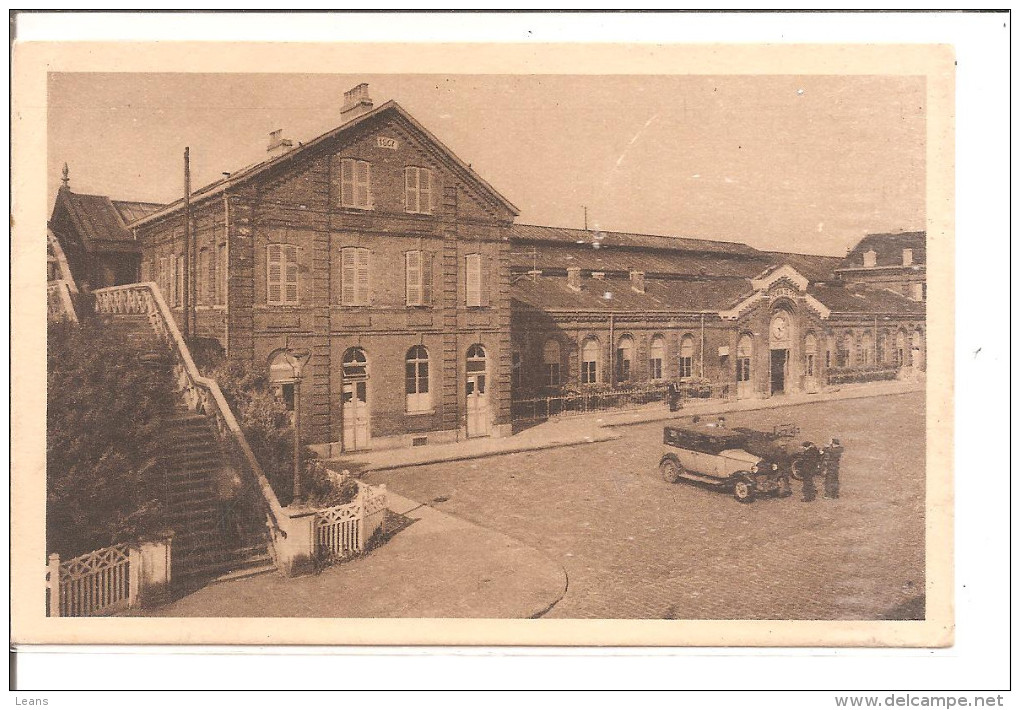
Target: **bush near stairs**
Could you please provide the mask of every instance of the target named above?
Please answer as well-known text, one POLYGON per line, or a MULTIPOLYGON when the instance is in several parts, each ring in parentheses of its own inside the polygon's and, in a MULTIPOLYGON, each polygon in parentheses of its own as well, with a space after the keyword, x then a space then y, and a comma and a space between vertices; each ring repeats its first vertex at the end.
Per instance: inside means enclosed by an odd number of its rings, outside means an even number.
POLYGON ((177 406, 169 354, 164 352, 154 335, 139 334, 132 325, 86 320, 79 326, 59 322, 48 327, 47 363, 47 550, 67 558, 128 540, 157 539, 165 530, 165 466, 160 456, 164 448, 167 423, 177 406))

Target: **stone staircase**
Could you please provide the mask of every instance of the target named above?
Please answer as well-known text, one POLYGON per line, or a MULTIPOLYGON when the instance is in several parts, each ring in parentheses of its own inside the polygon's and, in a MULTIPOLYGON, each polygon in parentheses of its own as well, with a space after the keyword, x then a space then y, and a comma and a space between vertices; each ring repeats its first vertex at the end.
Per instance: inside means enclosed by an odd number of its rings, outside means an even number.
MULTIPOLYGON (((243 577, 275 570, 268 548, 268 533, 260 510, 253 497, 261 493, 246 488, 235 474, 216 434, 215 425, 211 418, 181 407, 168 421, 164 459, 166 474, 167 527, 174 532, 171 555, 173 584, 185 590, 196 588, 210 582, 243 577)), ((165 347, 156 335, 146 315, 118 314, 100 316, 104 325, 122 336, 130 348, 137 352, 141 364, 156 364, 166 356, 165 347)))

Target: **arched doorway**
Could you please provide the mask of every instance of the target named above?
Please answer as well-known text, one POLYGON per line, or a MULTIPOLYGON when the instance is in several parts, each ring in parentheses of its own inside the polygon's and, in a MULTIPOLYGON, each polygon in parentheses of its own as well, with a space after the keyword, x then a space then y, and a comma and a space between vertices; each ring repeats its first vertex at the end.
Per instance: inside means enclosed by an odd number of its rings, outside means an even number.
POLYGON ((738 340, 736 358, 737 397, 742 399, 751 397, 753 393, 753 386, 751 377, 752 371, 753 342, 750 334, 742 334, 738 340))
POLYGON ((486 353, 482 345, 476 344, 471 346, 467 352, 466 367, 466 436, 471 437, 489 436, 489 412, 487 378, 487 362, 486 353))
POLYGON ((911 334, 911 365, 914 370, 918 372, 924 369, 923 344, 922 332, 918 329, 911 334))
POLYGON ((785 393, 789 387, 790 379, 790 356, 792 339, 791 334, 793 325, 790 312, 785 311, 777 311, 772 317, 769 330, 770 364, 770 394, 774 395, 785 393))
POLYGON ((342 393, 343 451, 353 451, 367 448, 370 437, 370 408, 367 393, 368 374, 367 369, 367 356, 361 347, 347 349, 342 359, 342 368, 343 380, 342 393))

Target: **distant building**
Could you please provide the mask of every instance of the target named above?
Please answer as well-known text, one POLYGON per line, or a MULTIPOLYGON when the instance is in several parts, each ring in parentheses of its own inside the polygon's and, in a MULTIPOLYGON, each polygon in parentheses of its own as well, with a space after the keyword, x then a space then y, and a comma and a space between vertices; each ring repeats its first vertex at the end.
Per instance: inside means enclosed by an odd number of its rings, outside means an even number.
MULTIPOLYGON (((657 388, 673 380, 736 397, 768 397, 818 389, 830 383, 924 368, 923 233, 899 244, 898 266, 891 265, 894 235, 871 235, 845 258, 761 251, 742 243, 513 224, 518 210, 394 101, 374 107, 364 84, 345 93, 339 127, 302 145, 271 132, 265 159, 193 192, 190 198, 195 252, 195 335, 218 339, 230 358, 253 363, 275 378, 296 350, 308 353, 299 407, 308 441, 332 452, 426 444, 511 433, 514 401, 570 390, 586 392, 635 387, 657 388), (920 299, 910 289, 918 277, 923 288, 920 299), (876 254, 859 265, 861 247, 876 254)), ((184 316, 184 200, 163 207, 73 194, 65 183, 54 207, 53 231, 71 236, 97 285, 133 279, 140 258, 140 279, 156 282, 177 318, 184 316), (130 203, 137 212, 130 222, 122 216, 130 203)), ((293 406, 292 383, 279 380, 281 397, 293 406)))
POLYGON ((926 301, 926 232, 921 231, 878 234, 869 234, 852 249, 835 270, 835 274, 846 284, 863 284, 871 288, 883 288, 895 291, 915 301, 926 301))
POLYGON ((58 192, 48 226, 59 243, 74 279, 79 287, 85 283, 94 288, 138 282, 139 268, 142 250, 127 225, 162 206, 152 203, 112 200, 106 196, 73 193, 70 188, 68 170, 65 164, 62 185, 58 192))

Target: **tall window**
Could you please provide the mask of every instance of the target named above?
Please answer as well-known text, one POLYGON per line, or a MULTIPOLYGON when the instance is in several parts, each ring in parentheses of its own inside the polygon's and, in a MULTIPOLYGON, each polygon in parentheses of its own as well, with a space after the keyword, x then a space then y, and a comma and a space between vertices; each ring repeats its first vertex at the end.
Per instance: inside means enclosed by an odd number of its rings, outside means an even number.
POLYGON ((177 257, 170 257, 168 261, 168 270, 166 275, 167 287, 166 295, 169 295, 170 305, 177 307, 180 302, 180 285, 177 277, 179 272, 177 268, 178 262, 177 257))
POLYGON ((369 249, 361 247, 346 247, 341 250, 341 304, 347 306, 359 306, 368 305, 369 301, 370 277, 369 265, 370 257, 369 249))
POLYGON ((663 377, 663 370, 662 366, 665 359, 665 353, 666 347, 664 337, 656 335, 652 338, 649 354, 649 376, 651 380, 661 380, 663 377))
POLYGON ((218 256, 217 254, 218 269, 216 283, 215 303, 218 305, 225 305, 226 301, 228 270, 228 255, 226 242, 218 245, 218 256))
POLYGON ((804 345, 805 359, 805 375, 808 377, 815 377, 815 362, 817 350, 817 341, 815 336, 809 333, 805 337, 804 345))
POLYGON ((269 244, 267 248, 267 304, 272 305, 295 305, 299 303, 299 283, 298 250, 297 246, 286 244, 269 244))
POLYGON ((208 293, 208 303, 211 305, 218 303, 218 266, 216 249, 213 247, 208 248, 208 262, 207 266, 208 282, 207 295, 208 293))
POLYGON ((681 341, 680 357, 679 361, 681 378, 689 378, 693 376, 694 338, 690 335, 685 335, 681 341))
POLYGON ((904 266, 909 266, 913 264, 913 251, 909 248, 905 248, 902 252, 902 261, 904 266))
POLYGON ((842 340, 842 346, 838 354, 838 367, 849 367, 852 363, 852 357, 854 349, 854 341, 852 333, 847 333, 842 340))
POLYGON ((599 380, 599 351, 600 349, 598 341, 594 339, 589 339, 584 342, 581 351, 581 384, 596 384, 599 380))
POLYGON ((432 406, 429 382, 429 364, 428 353, 425 347, 421 345, 413 346, 407 353, 405 367, 406 395, 406 407, 408 412, 417 412, 430 411, 432 406))
POLYGON ((511 357, 511 386, 512 390, 518 391, 522 385, 522 362, 520 352, 513 351, 511 357))
POLYGON ((371 183, 371 165, 366 161, 357 160, 350 158, 341 158, 340 163, 340 192, 341 206, 363 209, 372 209, 371 183))
POLYGON ((634 352, 634 340, 629 336, 624 336, 620 338, 617 350, 617 381, 624 382, 630 380, 632 373, 632 364, 634 352))
POLYGON ((405 252, 405 298, 407 306, 421 306, 430 305, 432 300, 432 253, 415 250, 405 252))
POLYGON ((925 298, 925 289, 924 291, 925 284, 921 283, 912 283, 910 286, 910 297, 916 301, 923 301, 925 298))
POLYGON ((181 255, 174 257, 170 257, 172 287, 175 291, 175 305, 182 306, 185 289, 187 285, 185 282, 185 255, 181 255))
POLYGON ((750 381, 751 370, 752 342, 750 335, 742 335, 738 341, 736 363, 736 378, 738 382, 745 382, 750 381))
POLYGON ((466 255, 466 306, 471 307, 479 307, 487 305, 487 281, 485 271, 483 267, 483 259, 481 254, 476 253, 466 255))
POLYGON ((863 253, 863 263, 864 267, 876 267, 876 262, 877 254, 873 249, 863 253))
POLYGON ((545 342, 543 349, 543 370, 544 380, 543 384, 548 387, 555 387, 560 385, 561 381, 561 351, 559 342, 555 339, 551 338, 545 342))
POLYGON ((904 331, 899 331, 896 336, 896 365, 899 367, 903 367, 906 363, 906 337, 904 331))
POLYGON ((209 281, 210 269, 210 250, 206 246, 199 249, 196 279, 196 305, 200 303, 208 303, 207 296, 209 292, 210 280, 209 281))
POLYGON ((432 188, 431 171, 425 168, 410 166, 405 168, 405 211, 413 213, 432 213, 432 188))
POLYGON ((861 340, 861 364, 867 366, 872 364, 873 342, 871 335, 868 333, 863 333, 861 340))

